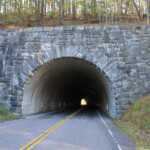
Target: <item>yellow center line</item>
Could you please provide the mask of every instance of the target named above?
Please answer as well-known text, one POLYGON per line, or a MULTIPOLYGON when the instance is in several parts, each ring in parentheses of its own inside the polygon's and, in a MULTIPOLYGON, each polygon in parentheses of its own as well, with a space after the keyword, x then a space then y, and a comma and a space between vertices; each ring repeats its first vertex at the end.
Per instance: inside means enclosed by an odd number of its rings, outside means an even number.
POLYGON ((44 135, 51 130, 56 126, 58 125, 63 121, 65 120, 63 120, 59 122, 51 128, 43 133, 39 136, 27 144, 21 148, 20 149, 20 150, 24 150, 26 148, 34 142, 40 138, 44 135))
POLYGON ((32 148, 45 138, 51 133, 64 123, 69 119, 66 120, 62 123, 49 132, 44 136, 34 143, 28 148, 25 150, 30 150, 32 148))
POLYGON ((36 138, 34 139, 30 142, 21 148, 19 149, 22 150, 26 150, 24 149, 29 150, 32 148, 45 138, 51 133, 55 130, 60 126, 65 123, 68 119, 74 116, 82 110, 83 109, 79 109, 79 110, 72 114, 67 117, 65 118, 67 119, 64 119, 59 122, 49 129, 47 130, 36 138))

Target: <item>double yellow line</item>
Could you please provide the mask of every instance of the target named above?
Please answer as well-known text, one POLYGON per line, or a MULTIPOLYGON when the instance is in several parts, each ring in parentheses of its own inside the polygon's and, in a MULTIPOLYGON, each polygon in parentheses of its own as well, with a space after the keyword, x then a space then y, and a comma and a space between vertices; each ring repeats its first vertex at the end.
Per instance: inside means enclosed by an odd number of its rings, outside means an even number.
POLYGON ((45 138, 51 133, 55 130, 60 126, 65 123, 68 119, 74 116, 82 110, 83 109, 79 109, 79 110, 72 114, 67 117, 59 122, 49 129, 47 130, 36 138, 21 148, 19 149, 22 150, 30 150, 32 148, 45 138))

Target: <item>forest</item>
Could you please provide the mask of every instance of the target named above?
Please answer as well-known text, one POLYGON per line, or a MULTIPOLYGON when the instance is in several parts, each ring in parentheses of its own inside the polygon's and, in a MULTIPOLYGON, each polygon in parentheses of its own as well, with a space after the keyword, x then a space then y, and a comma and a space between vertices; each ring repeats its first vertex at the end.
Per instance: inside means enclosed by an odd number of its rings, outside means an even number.
POLYGON ((66 26, 95 24, 106 25, 139 24, 150 24, 150 0, 0 0, 0 27, 21 27, 44 26, 66 26))

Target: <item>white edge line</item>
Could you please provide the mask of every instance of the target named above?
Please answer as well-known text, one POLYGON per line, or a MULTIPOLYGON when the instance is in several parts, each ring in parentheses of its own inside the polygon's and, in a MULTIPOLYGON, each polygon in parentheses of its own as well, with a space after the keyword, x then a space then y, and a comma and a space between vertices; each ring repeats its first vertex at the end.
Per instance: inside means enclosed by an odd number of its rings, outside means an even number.
POLYGON ((114 136, 112 132, 109 128, 108 126, 100 114, 98 110, 97 111, 97 112, 100 118, 107 129, 109 133, 113 139, 119 150, 122 150, 121 146, 118 144, 118 142, 114 136))

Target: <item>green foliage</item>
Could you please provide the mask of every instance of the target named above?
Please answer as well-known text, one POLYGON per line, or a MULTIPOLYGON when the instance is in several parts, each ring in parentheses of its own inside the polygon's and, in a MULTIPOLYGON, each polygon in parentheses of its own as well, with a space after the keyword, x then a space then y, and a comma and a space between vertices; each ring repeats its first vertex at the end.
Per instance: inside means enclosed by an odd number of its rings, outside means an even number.
POLYGON ((5 108, 1 103, 0 106, 0 121, 10 120, 12 119, 16 119, 19 117, 15 115, 13 115, 13 114, 9 112, 9 110, 5 108))
POLYGON ((138 110, 140 107, 140 101, 138 100, 136 100, 133 105, 133 109, 136 110, 138 110))
POLYGON ((149 119, 146 125, 146 128, 150 129, 150 119, 149 119))
POLYGON ((4 17, 4 14, 0 13, 0 18, 4 17))
POLYGON ((57 19, 58 18, 58 14, 57 14, 55 9, 53 9, 53 10, 47 13, 47 18, 50 19, 57 19))
MULTIPOLYGON (((57 21, 52 24, 52 25, 56 26, 58 23, 58 25, 62 25, 66 20, 72 19, 72 16, 76 16, 75 19, 78 22, 75 24, 95 23, 99 23, 98 20, 99 14, 101 18, 100 23, 106 23, 106 9, 107 11, 107 15, 109 21, 111 17, 112 14, 113 16, 113 24, 117 23, 118 24, 124 23, 131 24, 136 24, 137 22, 137 11, 139 12, 141 16, 146 12, 142 11, 144 10, 146 4, 144 0, 141 0, 139 6, 139 1, 134 1, 139 10, 133 8, 133 3, 131 0, 127 0, 120 2, 121 1, 111 0, 113 1, 108 0, 108 5, 106 5, 106 1, 88 0, 66 0, 68 1, 60 0, 44 0, 46 1, 40 0, 6 0, 0 0, 0 8, 2 15, 2 17, 0 13, 0 24, 3 25, 11 25, 15 26, 15 24, 18 28, 18 25, 23 26, 35 26, 37 23, 37 26, 42 25, 42 26, 46 26, 50 24, 49 22, 51 18, 57 21), (28 16, 32 15, 31 20, 28 16), (60 16, 63 18, 59 19, 59 17, 60 16), (72 9, 75 8, 73 12, 72 9), (121 16, 121 12, 123 13, 121 16), (95 19, 94 21, 93 23, 93 19, 95 19), (36 24, 33 23, 36 22, 36 24)), ((141 18, 142 24, 145 24, 145 19, 141 18)))
POLYGON ((6 17, 5 22, 5 24, 12 24, 17 23, 17 24, 22 22, 20 18, 20 17, 17 16, 17 15, 14 15, 6 17))
POLYGON ((118 13, 117 9, 116 11, 113 11, 113 15, 117 15, 118 13))
POLYGON ((28 12, 27 10, 23 10, 22 12, 21 10, 21 15, 22 19, 27 19, 29 15, 33 15, 29 13, 28 12))

